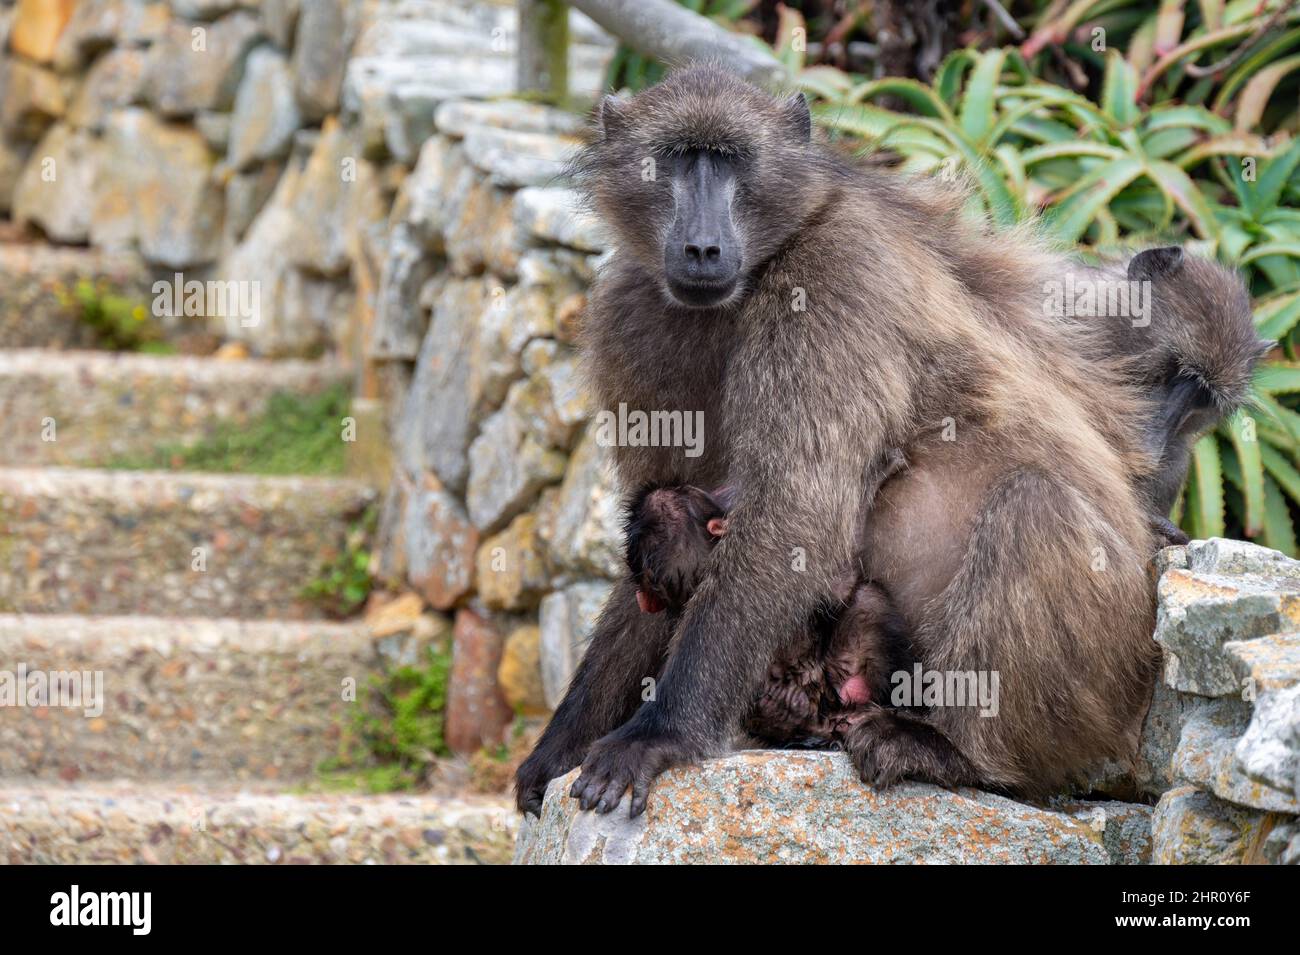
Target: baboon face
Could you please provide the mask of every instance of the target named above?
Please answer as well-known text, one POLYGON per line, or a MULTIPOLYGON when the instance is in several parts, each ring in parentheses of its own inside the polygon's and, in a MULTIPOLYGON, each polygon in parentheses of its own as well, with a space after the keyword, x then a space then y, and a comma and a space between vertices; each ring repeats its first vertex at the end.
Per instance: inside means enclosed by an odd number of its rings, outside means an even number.
POLYGON ((618 245, 657 279, 668 301, 693 310, 737 304, 745 296, 747 277, 766 262, 816 206, 811 177, 801 173, 812 158, 810 113, 802 95, 781 99, 759 91, 721 70, 701 66, 674 76, 628 100, 606 96, 598 111, 598 136, 574 162, 574 171, 618 245), (698 74, 710 73, 706 84, 698 74))
POLYGON ((727 532, 727 511, 731 502, 731 492, 727 489, 710 492, 691 485, 645 487, 631 502, 626 511, 627 564, 637 584, 638 604, 643 612, 652 613, 683 608, 702 578, 712 546, 727 532))

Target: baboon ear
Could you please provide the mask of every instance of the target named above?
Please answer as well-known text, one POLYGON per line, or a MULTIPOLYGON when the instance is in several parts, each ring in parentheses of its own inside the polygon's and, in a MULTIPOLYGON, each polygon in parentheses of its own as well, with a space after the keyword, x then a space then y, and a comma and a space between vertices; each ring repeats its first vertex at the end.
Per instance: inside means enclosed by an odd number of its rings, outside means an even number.
POLYGON ((602 138, 607 139, 621 132, 626 126, 627 101, 613 94, 602 97, 597 112, 599 130, 602 138))
POLYGON ((791 130, 801 142, 811 141, 812 124, 809 107, 806 98, 802 92, 796 92, 787 98, 782 106, 791 130))
POLYGON ((1130 280, 1152 280, 1169 277, 1177 273, 1183 266, 1185 254, 1182 248, 1174 246, 1145 250, 1139 253, 1130 261, 1127 274, 1130 280))

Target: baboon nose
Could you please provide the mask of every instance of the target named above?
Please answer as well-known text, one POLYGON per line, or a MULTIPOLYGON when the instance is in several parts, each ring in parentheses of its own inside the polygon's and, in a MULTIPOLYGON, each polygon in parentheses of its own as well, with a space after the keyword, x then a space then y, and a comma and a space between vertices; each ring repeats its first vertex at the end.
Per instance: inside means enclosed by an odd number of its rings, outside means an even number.
POLYGON ((696 244, 689 243, 684 246, 684 253, 687 259, 695 263, 710 262, 717 262, 721 256, 721 248, 716 245, 701 246, 696 244))

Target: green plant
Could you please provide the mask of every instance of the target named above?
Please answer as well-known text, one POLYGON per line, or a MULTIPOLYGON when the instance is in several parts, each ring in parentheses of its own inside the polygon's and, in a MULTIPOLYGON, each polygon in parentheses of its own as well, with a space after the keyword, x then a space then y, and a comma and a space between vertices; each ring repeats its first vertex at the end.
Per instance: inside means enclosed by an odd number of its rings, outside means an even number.
POLYGON ((235 472, 280 475, 334 475, 344 473, 347 450, 341 436, 341 419, 349 415, 350 397, 348 389, 341 384, 311 396, 279 391, 270 397, 263 412, 247 423, 222 422, 207 436, 192 444, 167 443, 145 453, 120 457, 109 463, 111 467, 133 469, 201 470, 226 473, 235 472))
POLYGON ((317 575, 303 587, 303 597, 313 602, 331 616, 341 618, 351 617, 364 606, 375 584, 370 570, 371 556, 369 545, 375 533, 378 516, 375 507, 369 507, 349 531, 343 549, 334 557, 326 562, 317 575))
POLYGON ((56 289, 63 305, 78 309, 80 320, 94 330, 97 341, 104 347, 112 350, 168 353, 174 350, 163 339, 162 330, 144 305, 115 291, 107 281, 77 280, 72 290, 56 289))
POLYGON ((319 767, 324 781, 334 785, 362 787, 374 793, 415 788, 424 782, 430 767, 438 757, 450 755, 443 736, 448 682, 451 665, 451 651, 448 645, 429 646, 426 658, 420 666, 403 666, 382 677, 373 676, 354 706, 340 749, 340 755, 319 767))

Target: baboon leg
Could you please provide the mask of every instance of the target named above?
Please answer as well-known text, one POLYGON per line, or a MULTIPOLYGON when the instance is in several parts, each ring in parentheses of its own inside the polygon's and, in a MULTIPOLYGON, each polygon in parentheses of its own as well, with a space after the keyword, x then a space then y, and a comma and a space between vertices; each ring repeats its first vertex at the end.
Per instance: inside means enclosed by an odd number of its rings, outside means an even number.
POLYGON ((582 763, 590 744, 627 720, 641 704, 644 678, 659 678, 672 630, 670 613, 642 614, 636 599, 636 585, 628 578, 616 584, 596 623, 591 641, 566 693, 530 756, 524 762, 516 773, 516 797, 519 810, 539 814, 548 782, 582 763))
POLYGON ((878 789, 887 787, 905 778, 950 787, 976 784, 979 777, 971 765, 942 733, 918 719, 894 710, 875 708, 852 724, 843 736, 843 747, 863 781, 878 789))
MULTIPOLYGON (((927 672, 945 679, 970 673, 989 687, 989 707, 964 695, 929 707, 923 720, 976 771, 980 786, 1032 795, 1049 793, 1105 758, 1122 758, 1129 726, 1146 704, 1158 657, 1151 633, 1155 598, 1146 572, 1151 550, 1147 521, 1138 508, 1091 500, 1077 487, 1035 468, 1009 474, 991 491, 976 517, 958 573, 932 603, 915 634, 916 654, 927 672)), ((910 733, 911 757, 898 756, 909 747, 892 739, 875 743, 862 764, 884 778, 901 774, 950 783, 965 780, 962 762, 933 758, 942 750, 934 737, 910 733)))

